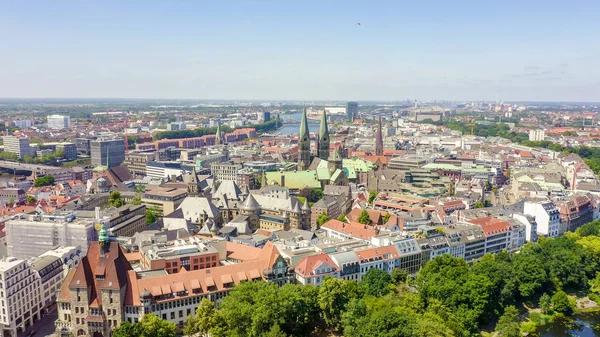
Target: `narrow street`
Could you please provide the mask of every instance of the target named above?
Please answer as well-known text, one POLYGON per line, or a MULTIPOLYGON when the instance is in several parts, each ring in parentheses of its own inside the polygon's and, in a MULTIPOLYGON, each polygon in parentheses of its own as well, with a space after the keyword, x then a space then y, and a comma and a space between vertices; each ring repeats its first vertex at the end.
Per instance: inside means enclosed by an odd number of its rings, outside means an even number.
POLYGON ((31 327, 29 327, 25 333, 19 335, 19 337, 23 337, 35 329, 36 331, 34 336, 39 337, 54 336, 54 323, 57 319, 58 311, 54 310, 43 317, 31 327))

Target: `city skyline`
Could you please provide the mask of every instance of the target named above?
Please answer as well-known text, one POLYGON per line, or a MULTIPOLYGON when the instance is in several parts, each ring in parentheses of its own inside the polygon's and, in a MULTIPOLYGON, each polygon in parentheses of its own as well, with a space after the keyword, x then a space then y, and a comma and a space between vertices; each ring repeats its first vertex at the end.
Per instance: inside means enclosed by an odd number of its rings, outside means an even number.
POLYGON ((457 4, 442 3, 351 2, 289 4, 241 2, 229 7, 223 4, 116 3, 86 4, 71 2, 56 4, 38 2, 35 7, 18 3, 0 4, 0 29, 5 32, 5 52, 0 55, 4 67, 0 72, 0 97, 19 98, 133 98, 166 99, 394 101, 412 98, 420 100, 491 101, 536 101, 597 102, 600 50, 593 15, 600 5, 589 0, 576 5, 558 2, 487 2, 463 1, 457 4))

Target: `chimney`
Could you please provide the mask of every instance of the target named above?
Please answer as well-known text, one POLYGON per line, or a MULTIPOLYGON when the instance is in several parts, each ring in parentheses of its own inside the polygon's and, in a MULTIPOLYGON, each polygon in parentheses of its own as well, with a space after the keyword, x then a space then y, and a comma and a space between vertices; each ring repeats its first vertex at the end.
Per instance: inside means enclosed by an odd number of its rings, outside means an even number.
POLYGON ((281 182, 280 184, 283 188, 285 185, 285 175, 281 175, 281 182))
POLYGON ((100 220, 100 207, 95 207, 95 216, 96 220, 100 220))

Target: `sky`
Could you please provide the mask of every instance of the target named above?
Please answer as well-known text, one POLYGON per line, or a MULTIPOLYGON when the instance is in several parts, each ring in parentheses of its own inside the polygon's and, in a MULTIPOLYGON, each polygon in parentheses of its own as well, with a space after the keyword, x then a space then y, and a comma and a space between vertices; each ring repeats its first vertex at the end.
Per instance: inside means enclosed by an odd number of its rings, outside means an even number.
POLYGON ((132 1, 4 1, 0 2, 0 98, 184 98, 195 99, 393 101, 408 99, 429 100, 500 100, 509 101, 600 101, 600 1, 477 0, 403 1, 349 0, 309 1, 132 1))

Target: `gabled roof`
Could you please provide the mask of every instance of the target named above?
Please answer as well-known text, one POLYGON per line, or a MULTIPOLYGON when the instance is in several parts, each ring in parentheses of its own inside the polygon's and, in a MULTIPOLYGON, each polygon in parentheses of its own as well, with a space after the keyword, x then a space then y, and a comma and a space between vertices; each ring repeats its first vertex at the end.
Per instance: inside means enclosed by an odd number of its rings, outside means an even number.
MULTIPOLYGON (((87 255, 75 269, 73 276, 69 283, 69 289, 84 288, 89 288, 88 297, 88 304, 96 302, 102 306, 101 289, 110 289, 119 290, 127 283, 127 272, 131 267, 126 258, 123 249, 119 246, 117 242, 110 242, 107 249, 103 255, 101 252, 101 246, 99 242, 91 242, 88 250, 87 255)), ((65 295, 66 298, 71 295, 65 295)))
POLYGON ((215 218, 220 216, 220 211, 211 201, 204 197, 186 197, 178 208, 182 210, 183 216, 187 219, 192 219, 192 221, 206 213, 209 218, 215 218))
POLYGON ((334 272, 339 270, 339 268, 335 262, 325 253, 321 253, 316 255, 310 256, 303 258, 295 269, 296 274, 306 278, 307 277, 315 275, 315 270, 324 264, 332 268, 334 272))
POLYGON ((227 180, 223 180, 220 184, 216 191, 212 194, 213 198, 218 199, 223 197, 225 194, 227 198, 231 200, 239 200, 242 193, 237 184, 233 181, 227 180))

